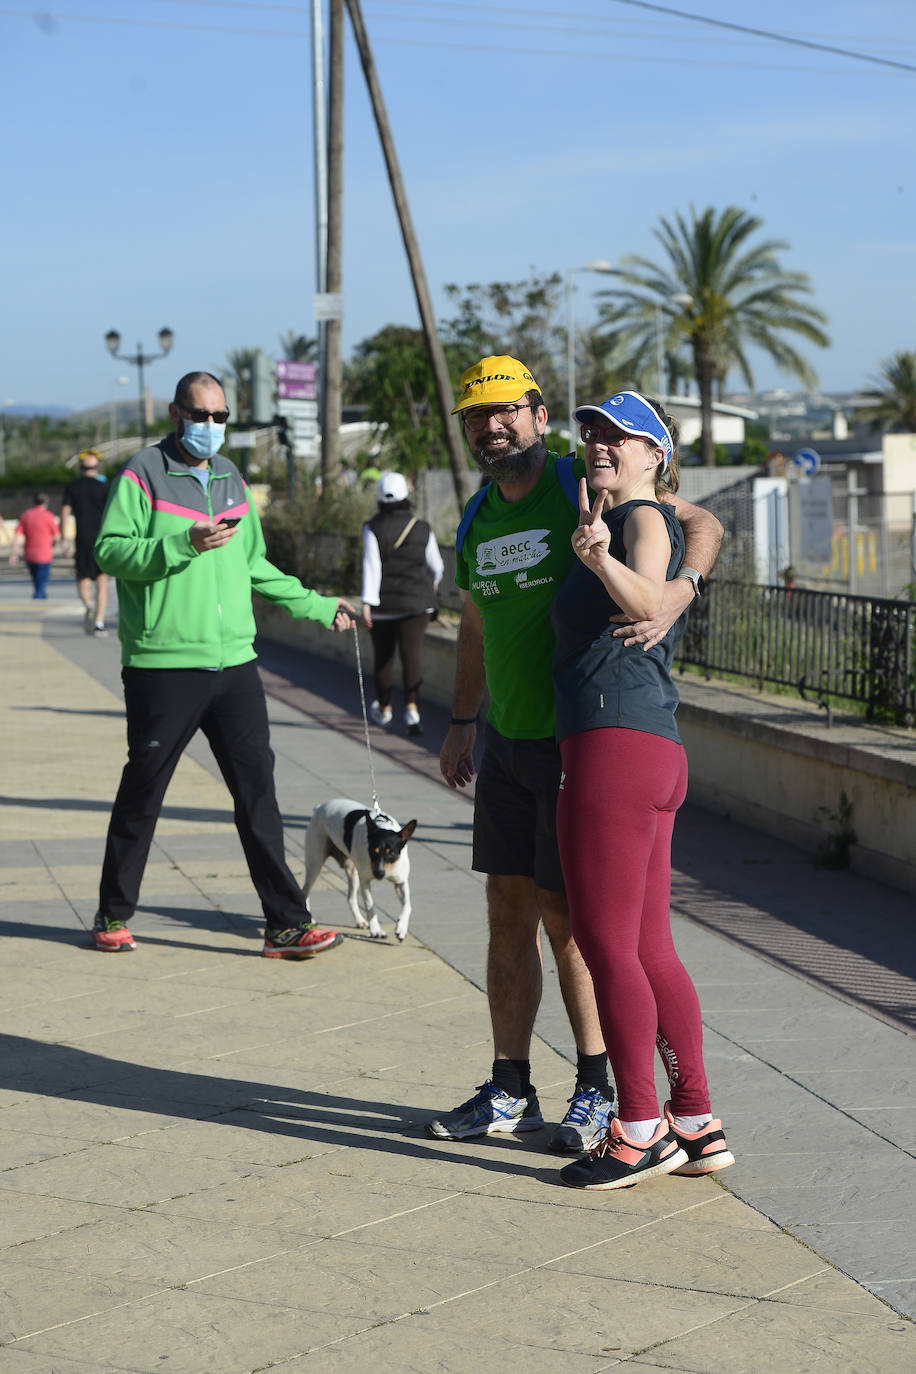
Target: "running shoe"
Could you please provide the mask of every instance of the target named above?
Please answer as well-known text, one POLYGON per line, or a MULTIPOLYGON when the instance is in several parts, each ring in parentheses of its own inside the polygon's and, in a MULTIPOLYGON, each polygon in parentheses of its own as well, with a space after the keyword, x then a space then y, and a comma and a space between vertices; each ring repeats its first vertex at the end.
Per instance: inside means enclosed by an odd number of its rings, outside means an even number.
POLYGON ((527 1097, 517 1098, 499 1091, 493 1082, 488 1080, 477 1089, 476 1095, 449 1113, 426 1124, 426 1133, 436 1139, 459 1140, 493 1134, 532 1131, 542 1128, 544 1124, 536 1094, 532 1092, 527 1097))
POLYGON ((101 912, 97 912, 94 921, 92 931, 94 942, 97 949, 107 952, 117 952, 121 950, 132 950, 136 948, 135 942, 127 926, 124 922, 104 916, 101 912))
POLYGON ((592 1147, 587 1156, 565 1166, 560 1172, 560 1177, 567 1186, 595 1190, 608 1190, 633 1186, 645 1179, 675 1172, 688 1158, 677 1142, 666 1121, 662 1121, 652 1138, 646 1142, 633 1142, 624 1135, 619 1121, 615 1116, 608 1130, 592 1147))
POLYGON ((670 1103, 665 1104, 664 1114, 666 1122, 680 1147, 686 1154, 688 1161, 671 1172, 686 1176, 703 1176, 727 1168, 735 1163, 735 1158, 727 1146, 720 1119, 713 1119, 696 1133, 681 1132, 674 1124, 670 1103))
POLYGON ((306 922, 283 930, 269 930, 265 932, 263 947, 261 952, 263 957, 303 959, 342 943, 344 937, 334 930, 320 928, 313 922, 306 922))
POLYGON ((423 732, 419 712, 415 706, 408 706, 405 711, 404 716, 404 721, 409 735, 414 736, 420 736, 423 732))
POLYGON ((598 1089, 576 1084, 573 1095, 569 1100, 569 1107, 562 1121, 555 1129, 548 1144, 550 1151, 581 1154, 587 1152, 602 1132, 606 1131, 614 1114, 612 1102, 598 1089))
POLYGON ((94 628, 95 622, 93 609, 91 605, 86 605, 84 613, 84 632, 91 636, 94 632, 94 628))
POLYGON ((369 717, 377 726, 386 727, 391 723, 392 717, 392 711, 390 706, 382 707, 378 701, 374 700, 369 707, 369 717))

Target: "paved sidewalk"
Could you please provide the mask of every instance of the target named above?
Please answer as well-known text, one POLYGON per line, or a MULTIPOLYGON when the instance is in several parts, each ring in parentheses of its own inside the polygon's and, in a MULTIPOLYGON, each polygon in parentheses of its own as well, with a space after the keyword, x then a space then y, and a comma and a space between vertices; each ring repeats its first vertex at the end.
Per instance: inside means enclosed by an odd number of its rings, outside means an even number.
MULTIPOLYGON (((202 740, 183 759, 166 802, 136 920, 137 952, 104 958, 88 942, 107 816, 124 755, 116 639, 87 640, 68 587, 37 609, 15 585, 0 585, 0 723, 3 740, 0 1006, 5 1050, 0 1071, 0 1369, 36 1374, 158 1370, 247 1374, 268 1368, 405 1371, 672 1369, 703 1372, 907 1370, 916 1366, 913 1247, 914 1039, 689 919, 677 920, 677 936, 704 1002, 710 1077, 739 1163, 719 1179, 662 1179, 613 1195, 584 1195, 558 1185, 545 1134, 466 1145, 428 1140, 422 1122, 465 1097, 486 1074, 491 1056, 487 1003, 479 985, 485 935, 481 879, 469 871, 470 805, 437 782, 422 742, 393 741, 373 757, 382 805, 421 824, 411 846, 414 917, 407 943, 371 942, 352 930, 340 879, 330 874, 313 900, 317 918, 346 930, 344 946, 300 964, 259 959, 261 924, 222 786, 202 740)), ((274 677, 270 717, 291 860, 301 868, 304 832, 313 804, 336 793, 368 799, 365 748, 340 702, 327 705, 274 677)), ((567 1033, 550 970, 532 1066, 547 1119, 560 1118, 572 1082, 567 1033)))

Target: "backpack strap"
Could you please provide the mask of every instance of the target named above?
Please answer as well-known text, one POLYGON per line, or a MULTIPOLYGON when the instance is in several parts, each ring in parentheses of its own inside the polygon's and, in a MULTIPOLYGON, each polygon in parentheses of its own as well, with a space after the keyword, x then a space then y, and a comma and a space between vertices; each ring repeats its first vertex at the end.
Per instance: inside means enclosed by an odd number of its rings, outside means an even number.
POLYGON ((397 550, 401 545, 417 522, 417 516, 412 516, 393 545, 393 550, 397 550))
POLYGON ((571 453, 557 459, 556 471, 559 482, 568 500, 578 509, 579 503, 579 482, 574 471, 575 454, 571 453))
POLYGON ((469 500, 457 530, 456 537, 456 552, 460 554, 472 522, 480 506, 487 495, 492 484, 488 483, 476 491, 469 500))

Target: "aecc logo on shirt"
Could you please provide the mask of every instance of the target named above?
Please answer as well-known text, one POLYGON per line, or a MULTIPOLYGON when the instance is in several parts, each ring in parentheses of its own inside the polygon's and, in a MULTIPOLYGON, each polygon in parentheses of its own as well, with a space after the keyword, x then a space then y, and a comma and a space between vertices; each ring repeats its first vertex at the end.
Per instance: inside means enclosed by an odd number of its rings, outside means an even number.
POLYGON ((542 539, 551 531, 541 528, 483 542, 476 547, 477 573, 481 575, 490 575, 534 567, 550 554, 549 546, 542 539))

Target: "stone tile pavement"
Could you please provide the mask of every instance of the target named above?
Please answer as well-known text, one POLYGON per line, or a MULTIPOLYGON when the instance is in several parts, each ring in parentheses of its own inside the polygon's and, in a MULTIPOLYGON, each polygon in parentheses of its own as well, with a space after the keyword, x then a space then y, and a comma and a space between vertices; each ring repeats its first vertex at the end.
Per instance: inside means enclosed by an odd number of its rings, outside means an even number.
MULTIPOLYGON (((470 805, 437 782, 421 742, 393 741, 373 754, 381 804, 421 823, 411 848, 415 916, 407 943, 371 942, 352 929, 339 878, 330 873, 313 900, 317 918, 345 930, 342 947, 297 964, 259 959, 261 928, 224 789, 202 742, 191 746, 168 795, 136 920, 137 952, 103 958, 88 941, 107 815, 124 755, 115 640, 86 640, 67 587, 38 610, 8 581, 0 589, 0 723, 3 742, 0 853, 0 1372, 165 1371, 240 1374, 268 1369, 424 1371, 660 1369, 706 1372, 907 1370, 915 1367, 913 1235, 913 1038, 689 919, 677 920, 677 936, 704 1003, 710 1076, 739 1164, 718 1180, 663 1179, 614 1195, 585 1195, 560 1187, 544 1134, 465 1145, 428 1140, 422 1122, 467 1096, 488 1071, 491 1035, 481 977, 484 937, 482 885, 468 866, 470 805)), ((271 702, 273 740, 291 861, 301 869, 304 829, 313 804, 333 794, 368 798, 365 744, 305 693, 298 709, 290 693, 271 702)), ((546 1117, 559 1119, 571 1087, 568 1035, 550 968, 532 1063, 546 1117)))

